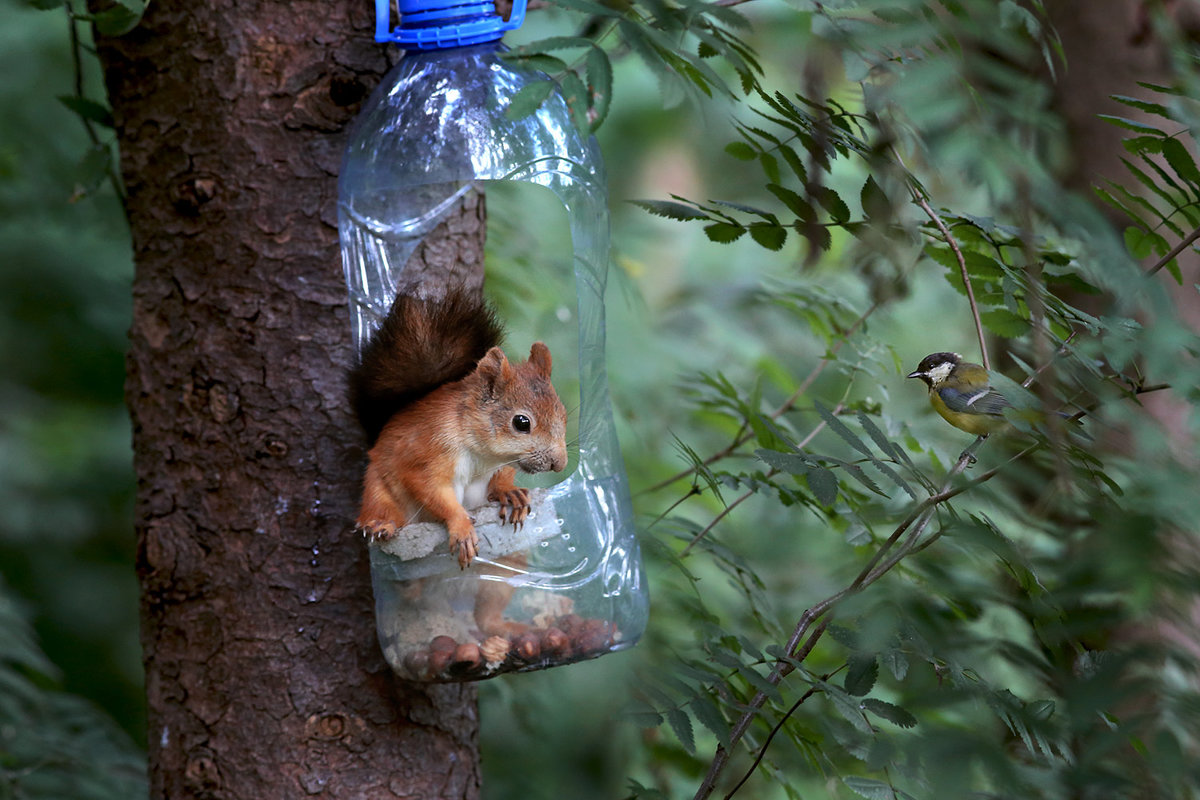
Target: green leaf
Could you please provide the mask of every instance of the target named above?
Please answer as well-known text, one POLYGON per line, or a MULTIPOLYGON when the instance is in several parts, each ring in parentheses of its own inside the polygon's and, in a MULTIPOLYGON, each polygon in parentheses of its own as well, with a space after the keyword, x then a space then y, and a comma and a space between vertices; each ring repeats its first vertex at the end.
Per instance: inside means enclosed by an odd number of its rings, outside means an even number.
POLYGON ((832 245, 832 236, 829 230, 826 226, 815 224, 811 224, 805 221, 801 220, 793 227, 809 242, 811 246, 822 251, 829 251, 832 245))
POLYGON ((505 112, 507 119, 518 120, 533 114, 550 95, 557 85, 551 80, 540 80, 528 84, 520 89, 514 96, 505 112))
POLYGON ((815 467, 808 470, 805 474, 806 481, 815 498, 825 507, 830 507, 836 502, 838 491, 838 482, 835 474, 830 470, 819 467, 815 467))
POLYGON ((737 159, 743 161, 752 161, 756 159, 758 155, 758 151, 749 144, 743 141, 736 141, 730 143, 724 148, 725 152, 737 159))
POLYGON ((106 178, 112 162, 112 152, 110 146, 104 143, 99 143, 90 147, 78 163, 76 178, 76 197, 82 196, 95 190, 106 178))
POLYGON ((886 457, 898 461, 902 459, 902 454, 898 447, 891 443, 870 417, 861 410, 856 411, 856 417, 861 427, 865 430, 877 447, 886 457))
POLYGON ((847 205, 835 191, 826 186, 817 186, 811 191, 818 201, 836 222, 841 223, 847 222, 850 218, 850 211, 847 205))
POLYGON ((874 686, 878 676, 878 663, 875 655, 857 653, 848 658, 847 669, 843 682, 843 686, 848 694, 861 697, 869 693, 874 686))
POLYGON ((918 721, 910 712, 893 704, 873 698, 865 698, 862 702, 863 707, 868 711, 898 726, 906 729, 916 726, 918 721))
POLYGON ((785 144, 779 146, 779 151, 793 173, 799 180, 803 184, 807 179, 807 170, 802 160, 792 147, 785 144))
POLYGON ((819 466, 812 459, 803 454, 782 452, 765 449, 756 450, 756 457, 773 467, 784 472, 795 475, 807 475, 809 471, 819 466))
POLYGON ((845 776, 842 781, 846 786, 859 795, 870 800, 897 800, 897 795, 890 785, 884 782, 874 779, 856 776, 845 776))
POLYGON ((700 479, 704 481, 708 488, 719 501, 724 503, 720 489, 720 484, 709 467, 694 449, 673 434, 672 438, 677 449, 687 458, 696 474, 700 479))
POLYGON ((664 720, 663 716, 646 701, 631 701, 631 706, 626 708, 621 715, 625 719, 629 720, 632 724, 642 728, 652 728, 660 726, 664 720))
POLYGON ((829 699, 836 710, 859 731, 869 734, 874 733, 860 706, 860 702, 835 685, 824 683, 819 683, 821 688, 829 699))
POLYGON ((903 651, 894 648, 886 650, 880 654, 880 659, 896 680, 902 681, 907 674, 909 663, 907 656, 903 651))
POLYGON ((1171 118, 1171 114, 1164 105, 1143 100, 1124 95, 1116 94, 1109 96, 1114 100, 1124 105, 1158 116, 1169 119, 1171 118))
POLYGON ((102 35, 112 37, 121 36, 127 33, 137 26, 143 15, 143 11, 130 8, 125 5, 115 5, 110 8, 95 14, 90 17, 97 31, 102 35))
POLYGON ((778 225, 774 225, 764 222, 755 222, 748 227, 752 239, 761 246, 772 251, 779 251, 786 242, 787 229, 778 225))
POLYGON ((1124 229, 1124 242, 1131 255, 1137 259, 1143 259, 1149 257, 1154 251, 1154 234, 1133 226, 1124 229))
POLYGON ((1162 152, 1168 163, 1180 178, 1184 180, 1193 187, 1200 187, 1200 171, 1188 150, 1178 139, 1171 138, 1164 140, 1162 152))
POLYGON ((807 221, 816 219, 816 213, 811 204, 800 195, 794 191, 776 183, 769 183, 765 187, 782 202, 789 211, 801 220, 807 221))
POLYGON ((686 221, 698 219, 710 219, 707 215, 694 208, 678 202, 668 201, 636 200, 631 202, 654 215, 678 221, 686 221))
POLYGON ((689 753, 695 753, 694 729, 689 715, 680 708, 672 708, 665 711, 669 725, 678 739, 689 753))
POLYGON ((591 122, 591 129, 596 131, 606 118, 611 105, 613 81, 613 72, 611 62, 606 52, 601 47, 593 47, 588 53, 585 64, 590 106, 593 110, 593 118, 591 122))
POLYGON ((572 71, 568 71, 561 76, 560 81, 563 96, 576 127, 580 132, 586 134, 591 130, 588 115, 590 104, 590 95, 585 84, 578 74, 572 71))
POLYGON ((872 454, 866 444, 825 406, 818 401, 814 401, 814 408, 829 428, 856 450, 870 458, 872 454))
POLYGON ((860 192, 860 202, 865 215, 870 219, 877 221, 884 221, 890 219, 893 215, 893 208, 890 200, 876 182, 872 176, 869 175, 860 192))
POLYGON ((715 736, 721 744, 728 746, 729 742, 730 726, 722 714, 718 705, 707 693, 702 693, 692 700, 689 706, 699 722, 715 736))
POLYGON ((1029 332, 1031 326, 1028 320, 1006 309, 995 309, 988 311, 981 312, 980 320, 986 328, 997 335, 1006 338, 1019 338, 1029 332))
POLYGON ((1155 136, 1136 136, 1126 138, 1122 140, 1122 146, 1129 152, 1137 155, 1154 154, 1161 152, 1163 139, 1155 136))
POLYGON ((61 95, 57 97, 61 103, 80 117, 85 120, 96 123, 112 129, 114 122, 109 110, 106 106, 86 98, 70 95, 61 95))
POLYGON ((759 153, 759 160, 764 173, 772 183, 778 183, 781 179, 781 175, 778 164, 778 160, 772 155, 766 152, 759 153))
POLYGON ((535 54, 565 49, 573 49, 588 48, 594 50, 599 49, 591 39, 583 37, 571 36, 553 36, 537 40, 524 45, 513 48, 507 56, 523 57, 535 54))
POLYGON ((746 232, 746 228, 740 224, 719 222, 704 227, 704 232, 711 241, 718 243, 730 243, 742 237, 746 232))
POLYGON ((754 688, 776 702, 782 702, 782 696, 777 687, 760 674, 749 665, 741 664, 738 668, 738 674, 742 675, 754 688))
POLYGON ((547 73, 552 75, 566 72, 569 68, 568 64, 562 59, 543 53, 533 53, 514 60, 519 62, 522 67, 547 73))
POLYGON ((1155 135, 1159 137, 1166 137, 1165 131, 1150 125, 1126 118, 1112 115, 1100 114, 1098 117, 1106 120, 1120 127, 1143 134, 1155 135))

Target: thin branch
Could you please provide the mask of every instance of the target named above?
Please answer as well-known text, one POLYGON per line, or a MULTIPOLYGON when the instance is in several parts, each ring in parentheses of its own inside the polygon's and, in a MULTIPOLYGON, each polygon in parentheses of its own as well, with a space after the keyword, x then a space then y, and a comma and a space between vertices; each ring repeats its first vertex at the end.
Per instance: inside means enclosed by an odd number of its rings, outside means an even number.
POLYGON ((916 187, 911 187, 912 194, 916 202, 925 212, 939 229, 956 258, 967 295, 980 347, 982 363, 985 369, 991 370, 989 357, 979 310, 974 294, 964 256, 957 242, 944 222, 916 187))
POLYGON ((1189 246, 1200 239, 1200 227, 1198 227, 1173 248, 1149 269, 1146 274, 1148 276, 1154 275, 1179 255, 1189 246))

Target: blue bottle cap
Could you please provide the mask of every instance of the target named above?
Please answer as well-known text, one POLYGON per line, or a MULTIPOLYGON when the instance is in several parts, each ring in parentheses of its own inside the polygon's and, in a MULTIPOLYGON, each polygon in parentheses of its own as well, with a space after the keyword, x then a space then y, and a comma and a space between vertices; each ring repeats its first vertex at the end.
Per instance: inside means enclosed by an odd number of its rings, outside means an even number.
POLYGON ((515 29, 523 23, 527 0, 513 0, 510 18, 506 21, 496 13, 493 3, 468 0, 396 0, 401 24, 393 30, 391 26, 391 0, 376 0, 376 41, 397 43, 406 50, 432 50, 466 46, 499 40, 506 31, 515 29))

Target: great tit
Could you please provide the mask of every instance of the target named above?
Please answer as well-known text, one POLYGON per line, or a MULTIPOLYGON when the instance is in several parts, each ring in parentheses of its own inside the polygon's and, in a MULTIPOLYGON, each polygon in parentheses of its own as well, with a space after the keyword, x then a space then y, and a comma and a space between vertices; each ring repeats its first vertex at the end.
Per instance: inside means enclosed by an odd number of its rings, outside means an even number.
POLYGON ((959 353, 939 352, 927 355, 907 378, 920 378, 928 387, 931 406, 950 424, 966 432, 979 436, 983 436, 996 432, 1007 424, 1002 412, 1012 405, 998 392, 991 387, 987 370, 978 364, 963 361, 959 353))

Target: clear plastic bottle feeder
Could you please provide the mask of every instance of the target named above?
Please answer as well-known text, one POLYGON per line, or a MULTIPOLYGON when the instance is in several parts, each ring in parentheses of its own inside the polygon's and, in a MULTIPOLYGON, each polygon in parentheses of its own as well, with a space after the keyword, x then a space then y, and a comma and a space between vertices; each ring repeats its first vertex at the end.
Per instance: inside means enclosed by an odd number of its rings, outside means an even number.
MULTIPOLYGON (((498 38, 523 20, 525 0, 516 0, 507 23, 489 5, 451 5, 445 0, 400 0, 402 26, 391 32, 388 0, 377 0, 377 40, 398 43, 408 52, 369 98, 351 130, 339 181, 339 228, 355 345, 360 353, 403 285, 406 261, 467 191, 499 182, 517 182, 547 188, 565 208, 574 266, 575 314, 578 324, 578 397, 562 389, 559 368, 572 353, 555 351, 554 383, 578 424, 577 452, 572 452, 564 480, 533 491, 531 514, 521 528, 501 523, 495 506, 470 510, 479 539, 477 558, 464 571, 449 550, 445 526, 420 522, 403 528, 394 540, 369 545, 379 640, 388 663, 402 678, 426 681, 478 680, 506 672, 533 670, 588 659, 634 645, 646 625, 648 600, 609 400, 604 355, 604 292, 608 259, 608 217, 605 181, 597 143, 576 130, 563 98, 555 91, 533 115, 514 121, 504 113, 520 88, 547 77, 504 62, 498 38), (503 630, 484 630, 475 612, 481 593, 507 598, 503 630)), ((511 340, 504 345, 510 357, 522 358, 532 342, 511 340)), ((538 330, 535 338, 552 339, 551 331, 538 330)))

